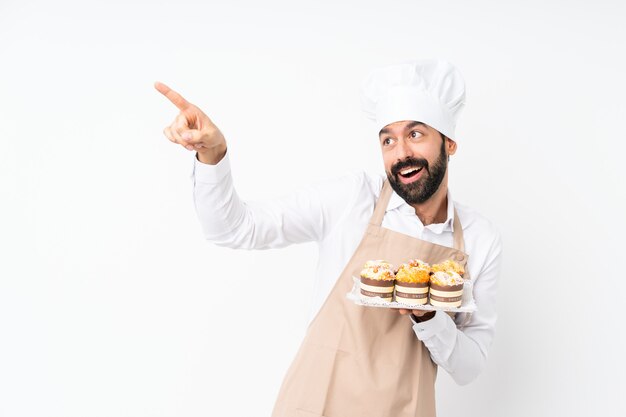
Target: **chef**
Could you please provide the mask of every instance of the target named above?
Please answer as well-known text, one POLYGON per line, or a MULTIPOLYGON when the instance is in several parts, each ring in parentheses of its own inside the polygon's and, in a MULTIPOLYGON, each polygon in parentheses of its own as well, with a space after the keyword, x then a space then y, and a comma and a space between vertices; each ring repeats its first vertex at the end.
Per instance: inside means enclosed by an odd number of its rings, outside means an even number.
POLYGON ((431 417, 436 415, 434 386, 438 367, 443 368, 461 386, 474 380, 485 366, 496 323, 496 290, 501 258, 501 241, 495 225, 474 210, 453 200, 448 185, 448 165, 457 151, 456 123, 465 102, 465 85, 457 68, 442 60, 419 60, 375 69, 364 81, 362 89, 363 110, 374 123, 372 140, 379 140, 386 175, 352 174, 297 190, 281 199, 245 203, 234 189, 226 140, 216 125, 198 108, 161 82, 154 86, 180 110, 174 122, 163 130, 167 139, 195 152, 193 175, 195 207, 206 239, 220 245, 234 248, 259 249, 283 247, 295 243, 317 241, 319 251, 313 303, 306 335, 283 381, 273 411, 273 417, 409 417, 431 417), (433 264, 451 258, 465 267, 465 278, 471 279, 477 310, 470 314, 362 307, 345 298, 353 284, 353 278, 367 260, 384 259, 397 265, 415 257, 433 264))

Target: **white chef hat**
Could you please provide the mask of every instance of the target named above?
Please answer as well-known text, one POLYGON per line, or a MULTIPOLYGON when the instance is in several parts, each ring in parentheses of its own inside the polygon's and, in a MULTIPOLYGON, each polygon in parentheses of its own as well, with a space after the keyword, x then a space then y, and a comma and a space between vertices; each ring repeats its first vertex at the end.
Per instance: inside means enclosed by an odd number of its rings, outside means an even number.
POLYGON ((441 60, 416 60, 400 64, 383 67, 374 70, 363 80, 361 97, 362 107, 368 118, 375 120, 377 132, 385 126, 391 123, 404 120, 413 120, 422 122, 432 127, 451 139, 455 139, 455 132, 456 122, 465 102, 465 83, 459 71, 449 62, 441 60))

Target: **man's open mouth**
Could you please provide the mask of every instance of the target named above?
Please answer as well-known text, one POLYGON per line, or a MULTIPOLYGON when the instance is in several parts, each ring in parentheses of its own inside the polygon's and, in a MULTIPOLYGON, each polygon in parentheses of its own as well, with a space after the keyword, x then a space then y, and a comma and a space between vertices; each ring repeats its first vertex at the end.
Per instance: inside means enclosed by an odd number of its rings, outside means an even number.
POLYGON ((404 183, 411 182, 411 180, 416 179, 419 175, 423 169, 423 167, 409 167, 404 169, 403 169, 398 172, 398 175, 404 183))

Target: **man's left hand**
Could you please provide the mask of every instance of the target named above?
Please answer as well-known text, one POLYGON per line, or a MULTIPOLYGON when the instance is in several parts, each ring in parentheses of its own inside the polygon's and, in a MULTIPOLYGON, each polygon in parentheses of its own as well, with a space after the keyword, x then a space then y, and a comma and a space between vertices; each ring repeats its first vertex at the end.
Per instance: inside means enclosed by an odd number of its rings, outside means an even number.
POLYGON ((429 320, 433 318, 435 314, 435 311, 417 310, 399 309, 400 315, 404 315, 412 313, 421 322, 429 320))

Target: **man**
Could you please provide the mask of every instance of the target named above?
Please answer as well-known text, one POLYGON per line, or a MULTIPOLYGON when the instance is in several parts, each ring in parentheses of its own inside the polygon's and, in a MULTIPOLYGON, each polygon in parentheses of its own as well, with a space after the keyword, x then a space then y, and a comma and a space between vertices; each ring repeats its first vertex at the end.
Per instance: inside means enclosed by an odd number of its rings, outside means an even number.
POLYGON ((320 254, 316 276, 313 312, 306 336, 284 380, 273 412, 274 416, 325 416, 329 417, 368 416, 435 416, 434 388, 437 366, 444 368, 458 384, 467 384, 478 376, 485 364, 496 321, 495 300, 501 253, 500 236, 491 223, 470 208, 454 202, 448 189, 448 161, 457 152, 456 121, 465 101, 464 83, 457 69, 445 61, 422 60, 378 69, 367 78, 363 86, 362 100, 365 113, 375 121, 387 178, 355 174, 297 191, 280 200, 242 203, 233 186, 225 138, 205 114, 165 85, 158 83, 154 86, 180 109, 180 115, 164 132, 171 141, 197 151, 194 163, 194 200, 205 237, 216 244, 237 248, 273 248, 306 241, 318 241, 320 254), (355 305, 344 296, 352 287, 352 278, 368 259, 385 259, 395 264, 415 258, 434 263, 453 258, 466 268, 466 278, 471 279, 477 310, 472 314, 447 314, 441 311, 431 312, 372 308, 355 305))

